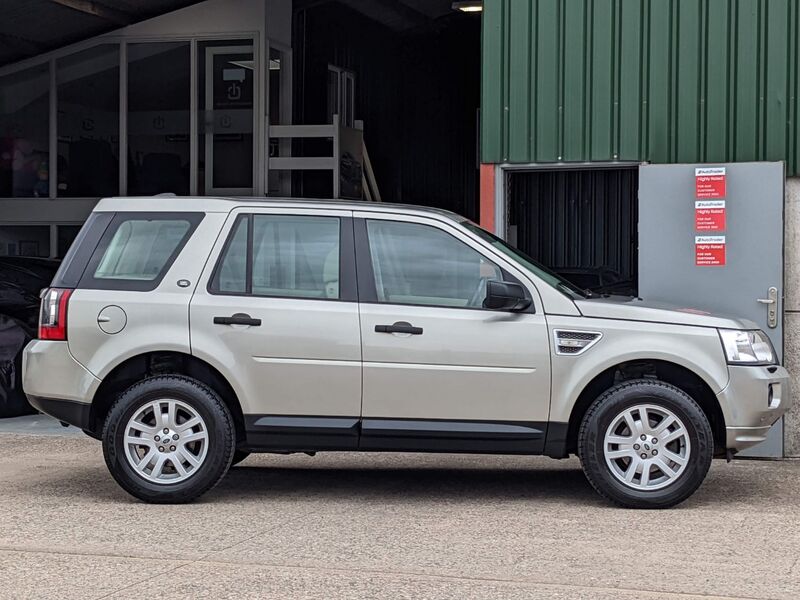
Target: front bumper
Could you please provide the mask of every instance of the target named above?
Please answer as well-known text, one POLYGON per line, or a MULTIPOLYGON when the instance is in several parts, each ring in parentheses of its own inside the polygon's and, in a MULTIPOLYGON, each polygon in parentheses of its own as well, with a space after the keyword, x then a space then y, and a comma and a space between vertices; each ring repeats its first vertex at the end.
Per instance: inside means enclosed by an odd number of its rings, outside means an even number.
POLYGON ((726 448, 739 451, 755 445, 765 440, 771 426, 791 407, 790 382, 789 375, 786 369, 780 366, 729 366, 730 379, 728 384, 717 396, 725 417, 726 425, 726 448))
POLYGON ((98 379, 73 358, 65 341, 33 340, 26 347, 23 353, 22 381, 24 390, 31 404, 39 410, 69 424, 85 429, 88 425, 91 401, 100 383, 98 379))

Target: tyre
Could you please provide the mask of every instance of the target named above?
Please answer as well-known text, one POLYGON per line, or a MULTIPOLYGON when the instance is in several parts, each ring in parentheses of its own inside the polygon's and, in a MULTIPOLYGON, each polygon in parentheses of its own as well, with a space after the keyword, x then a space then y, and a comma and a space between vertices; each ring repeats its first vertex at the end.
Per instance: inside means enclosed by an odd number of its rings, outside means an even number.
POLYGON ((235 450, 232 461, 231 466, 235 466, 245 460, 251 453, 247 451, 235 450))
POLYGON ((106 419, 102 436, 105 461, 112 475, 119 485, 136 498, 153 503, 182 503, 191 501, 213 488, 227 472, 234 455, 235 436, 232 418, 227 408, 215 392, 200 382, 186 377, 169 375, 151 377, 129 387, 112 406, 106 419))
POLYGON ((609 389, 592 404, 583 419, 578 435, 578 453, 587 479, 600 495, 621 506, 632 508, 667 508, 682 502, 698 489, 707 474, 713 454, 713 434, 707 418, 698 404, 683 391, 672 385, 656 380, 642 379, 624 382, 609 389))

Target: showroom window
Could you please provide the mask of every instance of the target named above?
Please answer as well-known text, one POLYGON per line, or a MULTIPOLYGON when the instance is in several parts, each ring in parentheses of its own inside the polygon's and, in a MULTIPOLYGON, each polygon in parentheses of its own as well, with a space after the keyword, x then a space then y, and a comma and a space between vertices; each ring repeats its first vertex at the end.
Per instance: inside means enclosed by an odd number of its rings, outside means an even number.
POLYGON ((198 191, 199 195, 229 194, 234 195, 252 195, 254 185, 254 134, 255 64, 252 40, 218 40, 198 43, 198 68, 199 148, 198 191))
MULTIPOLYGON (((50 253, 50 225, 15 225, 13 226, 0 226, 0 256, 48 257, 50 253)), ((8 291, 13 294, 13 289, 8 291)))
POLYGON ((151 195, 168 192, 186 196, 189 192, 190 146, 190 45, 187 41, 167 43, 132 43, 127 45, 128 67, 128 111, 127 115, 128 139, 128 195, 151 195))
POLYGON ((119 190, 119 82, 120 78, 119 45, 103 44, 57 60, 58 144, 58 197, 87 198, 117 195, 119 190))
POLYGON ((49 197, 49 67, 46 63, 0 78, 0 197, 8 198, 49 197))

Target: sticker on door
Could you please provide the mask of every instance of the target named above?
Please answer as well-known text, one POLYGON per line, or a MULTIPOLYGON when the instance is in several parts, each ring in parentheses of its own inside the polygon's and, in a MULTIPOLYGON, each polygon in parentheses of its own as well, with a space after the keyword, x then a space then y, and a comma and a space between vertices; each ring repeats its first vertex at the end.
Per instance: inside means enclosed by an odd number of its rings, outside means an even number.
POLYGON ((695 262, 696 266, 725 266, 726 262, 726 240, 725 236, 695 236, 695 262))
POLYGON ((695 227, 696 231, 724 231, 726 227, 726 200, 697 200, 695 203, 695 227))
POLYGON ((695 169, 695 186, 696 198, 701 199, 726 198, 726 167, 701 167, 695 169))

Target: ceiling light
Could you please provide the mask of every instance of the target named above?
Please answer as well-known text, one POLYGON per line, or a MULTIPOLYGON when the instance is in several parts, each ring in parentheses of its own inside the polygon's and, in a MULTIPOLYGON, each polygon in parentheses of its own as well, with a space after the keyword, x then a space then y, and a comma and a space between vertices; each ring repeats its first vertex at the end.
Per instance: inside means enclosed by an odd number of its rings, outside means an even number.
POLYGON ((461 0, 453 2, 451 6, 453 10, 458 10, 464 12, 479 12, 483 11, 482 0, 461 0))

